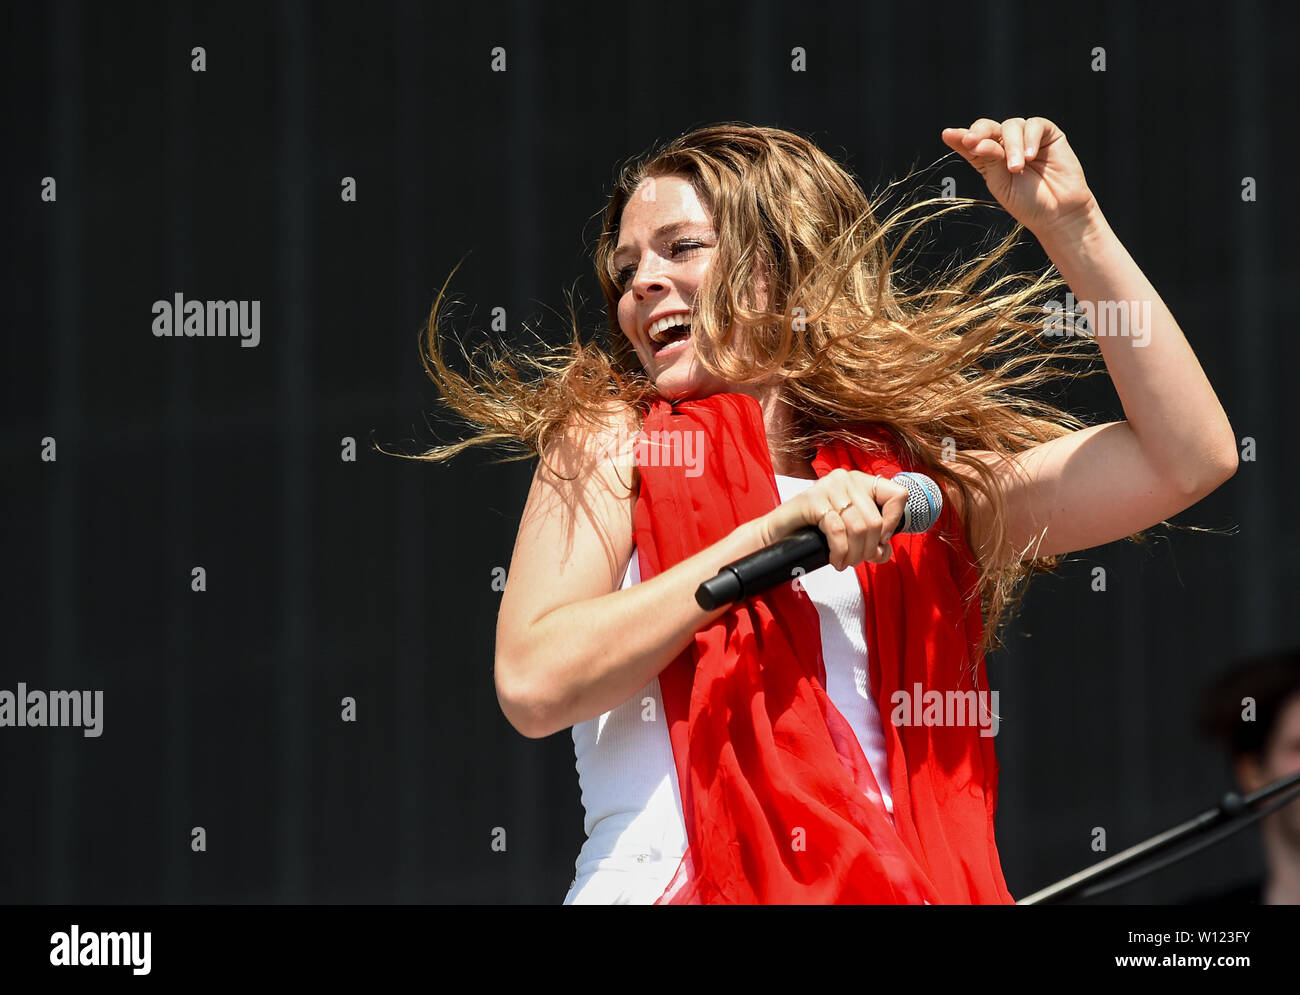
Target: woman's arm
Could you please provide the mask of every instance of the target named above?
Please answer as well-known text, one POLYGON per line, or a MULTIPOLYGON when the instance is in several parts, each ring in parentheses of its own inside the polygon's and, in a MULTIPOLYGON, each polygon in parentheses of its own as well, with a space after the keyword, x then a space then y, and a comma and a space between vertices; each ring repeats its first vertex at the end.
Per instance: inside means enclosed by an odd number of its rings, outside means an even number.
POLYGON ((626 411, 621 422, 602 432, 575 426, 547 454, 558 475, 539 462, 521 521, 498 616, 494 676, 499 703, 511 726, 528 738, 542 738, 619 706, 643 688, 688 646, 695 632, 722 614, 725 606, 708 613, 693 600, 696 588, 728 563, 763 547, 758 520, 740 526, 726 538, 643 583, 618 591, 633 545, 633 464, 626 449, 616 450, 617 443, 638 430, 626 411))
MULTIPOLYGON (((1126 420, 1092 427, 1043 444, 1005 461, 987 453, 974 453, 995 468, 1007 497, 1007 541, 1000 550, 984 549, 978 555, 989 565, 1070 552, 1113 541, 1155 524, 1194 504, 1233 475, 1237 466, 1236 440, 1224 410, 1173 316, 1105 220, 1063 135, 1050 121, 1011 119, 1001 125, 983 119, 968 131, 951 128, 944 136, 981 170, 995 195, 1037 238, 1082 307, 1091 304, 1090 323, 1109 374, 1123 406, 1126 420)), ((968 511, 976 546, 986 546, 991 511, 979 497, 968 511)))

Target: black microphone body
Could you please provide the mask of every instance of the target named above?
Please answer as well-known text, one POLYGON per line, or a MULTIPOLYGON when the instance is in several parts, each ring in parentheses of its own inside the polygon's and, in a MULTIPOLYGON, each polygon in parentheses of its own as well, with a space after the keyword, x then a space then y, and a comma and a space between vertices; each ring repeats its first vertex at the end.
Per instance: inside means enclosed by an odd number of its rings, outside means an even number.
MULTIPOLYGON (((806 526, 763 549, 725 566, 715 576, 698 587, 694 597, 700 607, 709 611, 721 606, 734 603, 829 564, 829 541, 818 526, 806 526)), ((942 509, 942 494, 933 480, 921 474, 907 472, 898 475, 892 479, 908 488, 909 497, 904 515, 896 534, 925 532, 936 522, 942 509)))

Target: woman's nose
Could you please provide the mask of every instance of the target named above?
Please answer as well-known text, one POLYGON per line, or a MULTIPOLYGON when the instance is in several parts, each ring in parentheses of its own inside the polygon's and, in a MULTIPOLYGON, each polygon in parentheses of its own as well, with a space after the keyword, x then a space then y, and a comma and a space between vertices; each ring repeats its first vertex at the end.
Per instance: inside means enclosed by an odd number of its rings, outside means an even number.
POLYGON ((633 290, 640 296, 662 290, 666 287, 667 283, 662 267, 664 262, 652 253, 646 253, 645 257, 639 263, 632 281, 633 290))
POLYGON ((633 281, 633 288, 636 293, 641 296, 663 290, 666 286, 666 281, 661 274, 644 269, 639 269, 633 281))

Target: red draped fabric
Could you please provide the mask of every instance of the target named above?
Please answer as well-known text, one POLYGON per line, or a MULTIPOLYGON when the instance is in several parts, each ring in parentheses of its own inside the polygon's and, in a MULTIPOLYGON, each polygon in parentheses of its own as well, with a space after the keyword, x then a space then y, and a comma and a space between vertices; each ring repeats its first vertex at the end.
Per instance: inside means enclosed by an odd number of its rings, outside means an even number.
MULTIPOLYGON (((865 636, 871 685, 882 718, 894 810, 891 818, 857 739, 826 693, 818 611, 801 587, 789 582, 735 605, 711 624, 659 675, 687 831, 687 853, 658 904, 1010 903, 994 839, 998 769, 987 725, 892 721, 899 702, 924 692, 987 690, 976 567, 949 502, 940 520, 924 535, 896 535, 889 563, 855 565, 865 604, 865 636)), ((640 460, 641 484, 633 515, 641 576, 644 582, 776 507, 780 501, 758 401, 746 394, 724 393, 674 404, 656 398, 642 426, 651 446, 693 432, 695 460, 640 460)), ((871 443, 861 448, 833 440, 818 448, 813 464, 819 478, 838 467, 891 477, 903 470, 885 432, 865 424, 858 429, 871 443)))

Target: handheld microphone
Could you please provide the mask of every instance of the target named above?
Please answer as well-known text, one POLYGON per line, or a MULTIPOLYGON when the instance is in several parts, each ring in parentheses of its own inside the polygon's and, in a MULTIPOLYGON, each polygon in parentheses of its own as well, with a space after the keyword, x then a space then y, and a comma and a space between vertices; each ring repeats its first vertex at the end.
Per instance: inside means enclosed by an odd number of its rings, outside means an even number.
MULTIPOLYGON (((807 526, 759 551, 724 566, 714 578, 704 582, 696 589, 695 598, 700 607, 709 611, 724 605, 734 603, 829 564, 829 543, 824 533, 817 526, 807 526)), ((904 486, 909 494, 902 520, 896 533, 923 533, 933 526, 942 512, 942 492, 932 479, 920 473, 902 472, 892 480, 904 486)))

